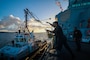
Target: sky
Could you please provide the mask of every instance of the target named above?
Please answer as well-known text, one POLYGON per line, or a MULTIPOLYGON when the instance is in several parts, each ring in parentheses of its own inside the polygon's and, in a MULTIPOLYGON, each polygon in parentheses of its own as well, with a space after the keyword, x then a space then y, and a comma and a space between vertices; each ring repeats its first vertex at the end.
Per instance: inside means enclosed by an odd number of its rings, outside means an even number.
MULTIPOLYGON (((11 19, 12 21, 11 17, 12 19, 13 17, 13 22, 15 18, 17 22, 19 20, 24 20, 25 19, 24 14, 24 9, 26 8, 30 9, 28 10, 32 12, 34 16, 36 15, 41 21, 46 20, 49 18, 53 18, 52 21, 54 19, 55 15, 56 15, 61 11, 59 7, 56 5, 55 0, 0 0, 0 28, 3 28, 1 27, 5 28, 6 25, 4 25, 8 23, 4 23, 9 20, 7 19, 11 19)), ((68 6, 68 0, 64 1, 66 0, 57 0, 60 1, 63 9, 66 10, 68 6)))

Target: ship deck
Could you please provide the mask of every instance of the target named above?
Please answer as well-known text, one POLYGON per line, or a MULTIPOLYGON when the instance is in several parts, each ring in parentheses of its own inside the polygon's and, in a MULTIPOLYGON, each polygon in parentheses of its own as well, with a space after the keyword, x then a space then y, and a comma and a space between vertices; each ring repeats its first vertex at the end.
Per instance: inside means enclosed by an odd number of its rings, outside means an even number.
MULTIPOLYGON (((80 52, 76 51, 76 47, 75 42, 68 42, 69 45, 75 55, 75 58, 73 60, 90 60, 90 44, 85 43, 81 43, 81 51, 80 52)), ((72 60, 71 56, 69 52, 67 51, 68 50, 63 47, 61 53, 60 57, 58 57, 57 58, 55 49, 51 49, 49 52, 49 54, 46 60, 72 60)))
POLYGON ((68 43, 75 56, 75 58, 73 59, 72 58, 70 54, 67 49, 63 46, 62 50, 61 51, 60 57, 59 57, 56 55, 57 53, 55 49, 52 49, 50 44, 45 44, 47 43, 43 44, 43 46, 39 49, 38 49, 30 55, 29 55, 26 57, 20 60, 23 60, 90 60, 90 44, 88 43, 81 43, 81 51, 80 52, 76 51, 76 46, 75 42, 71 41, 68 41, 68 43))

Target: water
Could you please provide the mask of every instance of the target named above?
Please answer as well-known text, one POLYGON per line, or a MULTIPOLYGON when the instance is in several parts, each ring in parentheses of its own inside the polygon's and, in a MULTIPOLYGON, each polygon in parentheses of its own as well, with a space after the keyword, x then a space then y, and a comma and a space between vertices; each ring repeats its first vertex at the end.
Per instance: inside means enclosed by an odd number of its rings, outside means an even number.
MULTIPOLYGON (((7 33, 8 32, 1 33, 0 31, 0 48, 11 42, 13 39, 14 41, 14 38, 16 34, 16 33, 9 32, 7 33)), ((39 40, 47 40, 48 38, 46 33, 36 33, 34 34, 36 39, 39 40)))

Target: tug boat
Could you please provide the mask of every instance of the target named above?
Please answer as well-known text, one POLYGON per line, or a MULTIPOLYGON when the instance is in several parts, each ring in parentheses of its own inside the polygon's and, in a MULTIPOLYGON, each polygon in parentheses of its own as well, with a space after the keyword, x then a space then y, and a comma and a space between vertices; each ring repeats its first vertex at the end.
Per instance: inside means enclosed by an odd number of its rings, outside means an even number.
POLYGON ((24 36, 19 33, 16 37, 15 35, 15 40, 11 42, 13 43, 6 46, 4 46, 4 47, 0 49, 0 57, 3 58, 5 59, 3 60, 19 60, 24 57, 28 55, 34 51, 35 50, 39 48, 40 47, 36 44, 34 44, 35 42, 30 41, 28 34, 25 34, 24 36))
MULTIPOLYGON (((25 18, 26 16, 25 20, 26 19, 25 23, 26 21, 24 30, 22 33, 21 30, 18 30, 18 32, 13 41, 9 44, 5 46, 0 49, 0 60, 24 60, 22 59, 31 54, 38 49, 39 49, 41 44, 42 44, 44 43, 40 40, 34 40, 30 37, 31 35, 28 28, 27 23, 27 19, 28 11, 30 10, 26 9, 24 10, 25 12, 25 18), (26 32, 26 30, 27 30, 27 31, 26 32)), ((34 38, 34 37, 33 36, 33 38, 34 38)))

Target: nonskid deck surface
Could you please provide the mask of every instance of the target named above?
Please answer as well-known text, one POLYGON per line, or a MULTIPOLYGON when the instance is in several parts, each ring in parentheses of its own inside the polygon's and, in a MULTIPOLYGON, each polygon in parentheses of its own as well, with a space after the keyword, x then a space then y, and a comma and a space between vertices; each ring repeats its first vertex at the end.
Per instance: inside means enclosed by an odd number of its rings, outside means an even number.
POLYGON ((81 48, 83 49, 79 52, 80 51, 76 51, 76 47, 75 42, 68 42, 69 45, 73 52, 75 56, 76 57, 72 59, 72 58, 70 54, 67 49, 63 47, 62 52, 61 50, 61 54, 58 58, 56 54, 57 54, 57 53, 55 49, 51 49, 49 52, 49 54, 47 60, 90 60, 90 44, 85 43, 81 43, 81 48))

